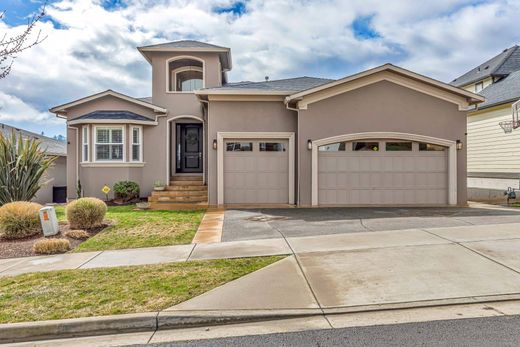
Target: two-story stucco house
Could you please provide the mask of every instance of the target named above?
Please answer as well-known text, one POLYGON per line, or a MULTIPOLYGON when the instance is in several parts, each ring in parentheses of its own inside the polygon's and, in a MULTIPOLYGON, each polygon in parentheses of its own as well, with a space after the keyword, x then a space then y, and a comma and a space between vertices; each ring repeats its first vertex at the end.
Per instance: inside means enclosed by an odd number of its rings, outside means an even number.
POLYGON ((468 112, 468 196, 470 200, 491 201, 496 200, 503 201, 505 198, 503 193, 508 187, 519 188, 520 178, 520 153, 517 149, 520 145, 520 129, 506 134, 499 125, 500 122, 512 121, 512 105, 520 100, 520 46, 515 45, 469 71, 451 82, 451 84, 484 96, 486 100, 468 112))
POLYGON ((137 48, 152 67, 152 97, 143 99, 135 98, 109 90, 55 107, 50 110, 68 121, 68 196, 74 199, 76 182, 80 179, 85 195, 102 197, 101 186, 121 180, 132 180, 140 183, 143 196, 149 196, 154 208, 173 208, 185 202, 214 205, 233 204, 274 204, 307 206, 358 205, 464 205, 466 201, 466 108, 485 100, 479 95, 389 64, 337 80, 307 77, 257 82, 228 83, 226 74, 232 67, 230 49, 196 41, 179 41, 137 48), (153 192, 153 186, 155 180, 168 182, 167 192, 153 192))

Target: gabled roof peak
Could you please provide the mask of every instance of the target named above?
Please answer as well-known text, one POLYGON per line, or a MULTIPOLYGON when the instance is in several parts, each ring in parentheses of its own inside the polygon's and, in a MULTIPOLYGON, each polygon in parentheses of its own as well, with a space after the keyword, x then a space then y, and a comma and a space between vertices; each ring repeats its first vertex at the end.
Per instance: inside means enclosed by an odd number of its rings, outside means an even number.
POLYGON ((520 70, 520 48, 517 44, 512 47, 505 49, 497 55, 462 75, 452 81, 451 84, 457 86, 464 86, 492 76, 506 76, 512 72, 520 70))

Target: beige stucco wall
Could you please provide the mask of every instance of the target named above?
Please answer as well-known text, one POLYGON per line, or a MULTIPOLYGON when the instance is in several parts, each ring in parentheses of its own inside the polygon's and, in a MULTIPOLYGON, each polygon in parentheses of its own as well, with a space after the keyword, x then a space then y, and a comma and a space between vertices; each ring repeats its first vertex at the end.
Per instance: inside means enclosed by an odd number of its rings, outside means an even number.
MULTIPOLYGON (((425 135, 455 141, 459 138, 465 145, 466 119, 466 113, 459 111, 457 105, 386 81, 383 81, 320 101, 309 105, 307 110, 300 110, 299 138, 300 148, 304 148, 299 152, 300 184, 300 205, 311 205, 311 151, 305 149, 308 139, 315 140, 344 134, 364 132, 399 132, 425 135)), ((466 204, 466 145, 463 150, 457 151, 458 156, 457 169, 458 204, 466 204)))
POLYGON ((52 203, 53 197, 53 186, 66 186, 67 182, 67 160, 66 156, 61 156, 56 159, 51 167, 44 173, 43 181, 48 181, 37 193, 33 200, 41 204, 52 203))
POLYGON ((212 149, 211 144, 217 137, 217 132, 297 132, 297 117, 296 112, 287 110, 282 101, 215 101, 210 103, 209 107, 208 134, 208 141, 210 145, 208 149, 208 176, 209 204, 217 204, 217 151, 212 149))

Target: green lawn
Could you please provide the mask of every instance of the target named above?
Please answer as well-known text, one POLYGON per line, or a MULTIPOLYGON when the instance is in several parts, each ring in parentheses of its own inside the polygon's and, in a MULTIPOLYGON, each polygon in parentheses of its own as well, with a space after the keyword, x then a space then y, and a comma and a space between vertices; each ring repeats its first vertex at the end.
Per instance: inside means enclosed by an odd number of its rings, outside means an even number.
MULTIPOLYGON (((189 244, 193 238, 204 213, 204 210, 186 211, 163 211, 149 210, 145 211, 135 210, 135 206, 109 206, 106 219, 111 221, 113 224, 98 234, 79 245, 74 251, 76 252, 131 248, 163 246, 167 245, 184 244, 189 244)), ((56 209, 58 219, 62 220, 66 220, 63 206, 57 206, 56 209)))
POLYGON ((156 311, 168 308, 237 278, 273 263, 283 258, 279 256, 264 257, 186 262, 154 265, 95 269, 71 270, 26 274, 13 277, 0 278, 0 323, 57 319, 156 311))

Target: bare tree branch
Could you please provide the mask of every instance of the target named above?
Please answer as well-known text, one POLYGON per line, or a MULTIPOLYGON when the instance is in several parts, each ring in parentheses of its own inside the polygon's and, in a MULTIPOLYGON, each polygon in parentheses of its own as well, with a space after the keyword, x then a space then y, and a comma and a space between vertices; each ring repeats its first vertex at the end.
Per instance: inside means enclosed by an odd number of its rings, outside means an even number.
MULTIPOLYGON (((37 24, 45 15, 46 1, 41 9, 35 14, 28 19, 28 22, 22 33, 16 35, 10 36, 6 33, 0 36, 0 79, 7 77, 12 70, 12 67, 18 54, 39 44, 47 37, 41 37, 41 30, 34 35, 34 32, 37 24)), ((5 15, 5 10, 0 13, 0 21, 5 15)))

